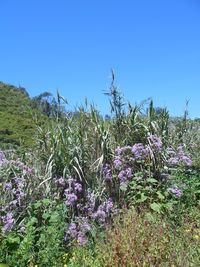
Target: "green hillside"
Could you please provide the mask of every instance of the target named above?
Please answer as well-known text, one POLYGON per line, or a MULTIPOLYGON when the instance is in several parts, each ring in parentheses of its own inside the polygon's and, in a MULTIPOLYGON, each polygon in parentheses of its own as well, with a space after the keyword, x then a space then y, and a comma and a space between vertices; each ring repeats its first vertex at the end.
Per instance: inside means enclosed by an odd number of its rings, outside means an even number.
POLYGON ((40 123, 44 122, 45 116, 42 112, 37 109, 31 109, 31 104, 32 102, 29 95, 25 89, 20 87, 18 88, 14 86, 0 82, 0 146, 8 145, 9 144, 16 146, 22 144, 28 147, 33 145, 33 139, 35 132, 36 126, 33 118, 32 113, 36 114, 39 119, 40 123))

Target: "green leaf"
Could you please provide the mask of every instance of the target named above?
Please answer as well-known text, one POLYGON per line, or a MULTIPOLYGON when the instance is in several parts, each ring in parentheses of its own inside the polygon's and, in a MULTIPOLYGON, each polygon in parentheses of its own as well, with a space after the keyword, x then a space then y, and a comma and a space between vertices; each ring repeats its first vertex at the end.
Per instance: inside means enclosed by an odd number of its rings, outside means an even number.
POLYGON ((40 207, 41 207, 42 203, 39 201, 34 204, 34 208, 37 209, 40 207))
POLYGON ((161 205, 157 203, 153 202, 155 203, 153 203, 150 205, 151 209, 158 213, 162 212, 161 211, 161 205))
POLYGON ((120 190, 122 191, 126 191, 127 190, 127 186, 125 184, 124 186, 120 186, 120 190))
POLYGON ((164 200, 165 198, 165 196, 159 191, 155 193, 157 194, 159 199, 164 200))
POLYGON ((51 204, 51 200, 49 199, 43 199, 42 202, 44 205, 45 206, 47 206, 51 204))
POLYGON ((43 213, 42 218, 45 220, 49 218, 50 216, 50 214, 46 212, 47 213, 43 213))
POLYGON ((58 212, 55 212, 51 215, 50 222, 58 222, 60 217, 58 212))
POLYGON ((144 196, 144 193, 141 193, 140 198, 141 199, 137 200, 138 203, 142 203, 146 201, 148 198, 145 194, 144 196))
POLYGON ((8 238, 8 242, 14 244, 15 243, 20 244, 20 238, 17 236, 9 236, 8 238))
POLYGON ((150 178, 146 179, 146 181, 153 184, 157 183, 159 182, 155 179, 153 178, 150 178))

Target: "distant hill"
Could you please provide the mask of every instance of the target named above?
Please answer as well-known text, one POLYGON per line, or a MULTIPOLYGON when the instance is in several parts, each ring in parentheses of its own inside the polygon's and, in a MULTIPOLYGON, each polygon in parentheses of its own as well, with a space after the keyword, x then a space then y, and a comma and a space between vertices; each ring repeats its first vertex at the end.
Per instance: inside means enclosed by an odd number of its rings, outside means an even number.
POLYGON ((36 126, 32 114, 33 113, 37 116, 39 120, 39 124, 45 123, 47 116, 40 110, 36 107, 33 107, 32 102, 27 92, 24 88, 20 87, 18 88, 12 85, 6 84, 0 81, 0 147, 10 144, 11 145, 17 146, 21 144, 28 147, 32 146, 34 142, 34 137, 36 126))

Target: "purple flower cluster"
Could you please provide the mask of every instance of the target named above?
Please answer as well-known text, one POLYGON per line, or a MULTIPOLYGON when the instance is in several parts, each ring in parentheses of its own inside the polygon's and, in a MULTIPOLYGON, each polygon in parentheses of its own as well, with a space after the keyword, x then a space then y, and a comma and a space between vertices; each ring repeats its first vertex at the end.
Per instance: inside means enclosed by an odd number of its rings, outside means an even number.
POLYGON ((120 168, 122 165, 121 156, 117 155, 119 156, 116 156, 116 157, 113 163, 114 163, 114 167, 116 168, 120 168))
POLYGON ((109 164, 105 164, 104 169, 103 171, 106 179, 106 180, 110 181, 108 180, 112 180, 111 170, 109 164))
POLYGON ((173 188, 169 188, 168 187, 167 192, 171 193, 175 195, 179 198, 182 196, 182 191, 176 186, 178 185, 174 185, 173 188))
POLYGON ((162 145, 163 145, 161 140, 160 137, 159 137, 156 135, 150 135, 149 139, 151 144, 154 149, 155 150, 159 153, 161 153, 162 149, 162 145))
POLYGON ((76 203, 76 207, 79 211, 79 217, 75 217, 75 221, 74 222, 70 224, 65 236, 65 240, 68 240, 72 238, 76 238, 80 244, 80 245, 87 242, 88 237, 87 236, 90 231, 91 231, 93 222, 95 221, 97 223, 101 226, 103 226, 106 220, 106 218, 110 216, 111 212, 115 213, 115 210, 113 202, 111 198, 110 198, 102 204, 98 205, 100 206, 95 207, 95 195, 88 189, 86 197, 86 204, 85 202, 83 206, 81 203, 76 203))
MULTIPOLYGON (((67 200, 65 201, 65 205, 69 207, 70 206, 72 206, 77 202, 78 198, 77 193, 80 192, 78 193, 82 192, 82 185, 79 183, 78 183, 76 179, 71 178, 69 179, 68 179, 66 183, 68 184, 68 188, 64 190, 64 193, 67 200)), ((61 179, 57 180, 60 181, 60 180, 61 179)))
POLYGON ((131 146, 124 146, 122 147, 118 147, 116 150, 117 155, 120 156, 124 153, 123 152, 133 149, 132 148, 131 146))
MULTIPOLYGON (((168 159, 168 163, 173 164, 171 165, 175 165, 181 162, 185 164, 187 166, 191 166, 192 164, 192 162, 190 158, 186 156, 185 156, 183 151, 182 146, 179 146, 177 149, 177 155, 173 157, 171 157, 168 159)), ((176 153, 175 151, 170 148, 167 149, 167 154, 170 155, 175 155, 176 153)))
POLYGON ((2 192, 3 196, 2 198, 1 218, 3 229, 4 234, 13 228, 15 218, 23 218, 23 215, 26 211, 27 206, 28 206, 33 195, 34 188, 36 187, 38 180, 36 179, 35 172, 21 161, 20 159, 14 160, 7 160, 0 150, 0 167, 2 167, 2 162, 4 162, 4 167, 6 163, 6 172, 3 172, 2 179, 3 183, 3 188, 2 192))
POLYGON ((147 147, 143 147, 145 146, 141 143, 138 143, 134 145, 131 150, 134 155, 133 157, 137 160, 144 159, 148 156, 149 152, 149 149, 147 147))
POLYGON ((56 179, 54 179, 56 184, 63 186, 67 185, 66 184, 66 182, 64 178, 62 177, 58 179, 54 178, 56 179))
POLYGON ((120 181, 120 186, 122 186, 126 185, 126 180, 132 178, 133 176, 132 171, 130 167, 126 168, 125 170, 121 170, 119 174, 118 173, 118 177, 120 181))
POLYGON ((5 234, 13 228, 13 221, 14 223, 13 215, 10 211, 9 213, 6 213, 8 214, 4 216, 0 216, 0 218, 3 222, 4 223, 3 232, 5 234))
POLYGON ((166 151, 167 155, 171 155, 176 154, 174 150, 171 148, 167 148, 166 151))
POLYGON ((71 238, 76 238, 77 242, 78 240, 79 245, 82 245, 88 242, 88 239, 87 234, 91 229, 91 227, 88 222, 87 218, 83 218, 85 217, 81 218, 76 218, 76 223, 71 223, 68 228, 67 232, 64 238, 65 241, 69 240, 71 238))
MULTIPOLYGON (((120 186, 124 186, 127 184, 127 180, 132 178, 133 177, 133 173, 132 171, 137 162, 137 161, 144 160, 148 157, 149 153, 149 148, 141 143, 137 143, 132 146, 128 146, 118 147, 116 150, 116 154, 114 159, 113 164, 114 169, 118 172, 118 179, 119 177, 120 186)), ((108 180, 110 173, 110 168, 106 167, 106 176, 108 180)), ((154 137, 156 145, 160 147, 160 145, 159 138, 154 137)), ((140 162, 138 162, 138 163, 142 163, 140 162)))

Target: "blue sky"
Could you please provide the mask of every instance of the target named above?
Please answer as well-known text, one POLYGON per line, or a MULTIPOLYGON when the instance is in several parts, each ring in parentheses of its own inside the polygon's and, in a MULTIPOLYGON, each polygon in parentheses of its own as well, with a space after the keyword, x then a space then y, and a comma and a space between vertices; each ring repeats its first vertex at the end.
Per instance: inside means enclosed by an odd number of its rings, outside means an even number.
POLYGON ((172 115, 183 115, 185 100, 190 99, 189 110, 191 117, 200 117, 200 0, 104 0, 98 1, 90 0, 0 0, 0 80, 4 82, 24 86, 32 97, 44 91, 49 91, 55 95, 57 87, 61 94, 68 99, 71 108, 84 101, 86 95, 89 101, 95 102, 103 114, 108 113, 109 109, 108 101, 102 92, 108 90, 110 82, 110 69, 114 68, 117 86, 121 89, 126 99, 133 103, 152 97, 156 106, 163 106, 167 105, 172 115))

